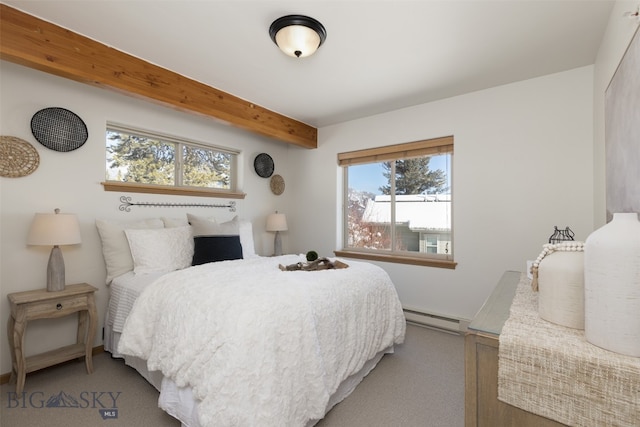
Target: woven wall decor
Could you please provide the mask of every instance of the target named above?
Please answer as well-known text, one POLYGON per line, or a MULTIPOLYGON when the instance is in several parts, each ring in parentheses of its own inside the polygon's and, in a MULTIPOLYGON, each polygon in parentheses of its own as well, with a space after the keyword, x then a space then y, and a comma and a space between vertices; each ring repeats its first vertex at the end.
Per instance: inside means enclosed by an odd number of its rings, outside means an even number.
POLYGON ((39 155, 36 149, 28 142, 19 138, 11 136, 0 136, 0 176, 7 177, 21 177, 29 175, 36 170, 39 165, 39 155))
POLYGON ((277 174, 273 175, 270 181, 270 187, 273 194, 277 195, 281 195, 284 191, 285 187, 285 183, 283 178, 280 175, 277 174))
POLYGON ((88 137, 88 131, 86 126, 82 119, 74 113, 63 108, 55 107, 43 109, 35 113, 31 121, 31 129, 34 136, 41 144, 50 149, 61 152, 66 152, 74 150, 82 146, 86 141, 88 137))
POLYGON ((254 168, 256 172, 260 177, 267 178, 273 174, 274 170, 274 164, 273 159, 269 155, 265 153, 260 153, 262 154, 258 154, 254 160, 254 168))

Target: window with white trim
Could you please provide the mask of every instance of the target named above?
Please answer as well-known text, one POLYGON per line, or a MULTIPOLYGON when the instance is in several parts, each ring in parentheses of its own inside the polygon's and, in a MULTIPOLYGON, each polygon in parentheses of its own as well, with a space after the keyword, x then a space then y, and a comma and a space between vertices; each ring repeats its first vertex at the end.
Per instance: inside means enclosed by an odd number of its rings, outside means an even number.
POLYGON ((445 137, 343 153, 338 154, 338 163, 343 169, 343 249, 335 252, 342 256, 450 268, 456 268, 453 260, 452 191, 453 136, 445 137))
POLYGON ((169 187, 210 189, 222 192, 236 192, 236 167, 239 151, 215 146, 179 138, 126 127, 109 123, 106 130, 106 181, 126 183, 145 184, 169 187))

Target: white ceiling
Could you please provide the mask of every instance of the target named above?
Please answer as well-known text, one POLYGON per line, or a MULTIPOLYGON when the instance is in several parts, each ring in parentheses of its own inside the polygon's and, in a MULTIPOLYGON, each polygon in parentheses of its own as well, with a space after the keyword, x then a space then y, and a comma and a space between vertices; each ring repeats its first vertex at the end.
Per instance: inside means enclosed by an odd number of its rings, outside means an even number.
POLYGON ((147 1, 99 0, 1 0, 9 5, 181 74, 303 122, 318 127, 587 65, 593 64, 614 2, 607 0, 483 0, 343 1, 199 0, 147 1), (286 14, 305 14, 322 22, 327 31, 327 40, 313 56, 301 59, 285 56, 271 41, 267 30, 272 21, 286 14))

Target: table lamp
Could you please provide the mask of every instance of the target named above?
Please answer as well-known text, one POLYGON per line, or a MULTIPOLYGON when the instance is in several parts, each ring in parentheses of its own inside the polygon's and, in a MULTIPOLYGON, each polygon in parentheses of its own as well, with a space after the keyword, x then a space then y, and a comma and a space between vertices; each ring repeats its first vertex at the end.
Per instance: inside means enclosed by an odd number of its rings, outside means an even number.
POLYGON ((274 246, 274 255, 278 256, 282 255, 282 244, 281 240, 280 231, 285 231, 289 228, 287 226, 286 215, 282 213, 278 213, 277 210, 275 213, 268 215, 267 220, 266 231, 275 231, 274 246))
POLYGON ((61 291, 65 289, 65 269, 63 257, 59 245, 69 245, 81 243, 81 238, 79 224, 75 214, 61 214, 59 209, 55 209, 54 213, 36 213, 31 225, 27 241, 27 245, 34 245, 53 246, 50 255, 47 268, 47 291, 53 292, 57 291, 61 291))

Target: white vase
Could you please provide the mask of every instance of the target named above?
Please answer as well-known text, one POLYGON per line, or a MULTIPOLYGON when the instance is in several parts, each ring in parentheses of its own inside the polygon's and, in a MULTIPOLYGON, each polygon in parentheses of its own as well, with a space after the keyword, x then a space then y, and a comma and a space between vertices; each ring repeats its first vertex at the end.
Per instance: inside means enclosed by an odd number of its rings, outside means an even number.
POLYGON ((588 342, 605 349, 629 356, 640 357, 640 224, 637 213, 614 213, 612 221, 594 232, 586 239, 584 252, 585 278, 585 336, 588 342))
POLYGON ((556 251, 545 257, 540 263, 538 269, 538 311, 541 318, 550 322, 570 328, 584 329, 584 251, 556 251))

